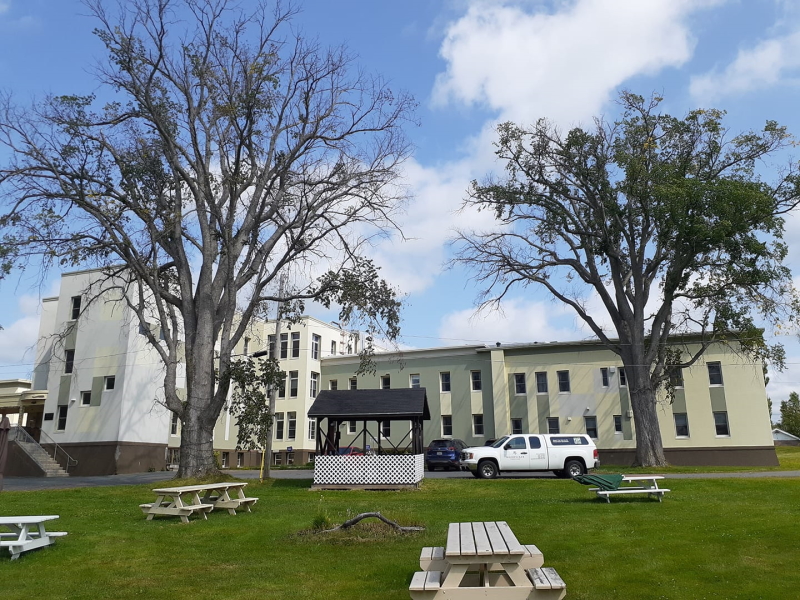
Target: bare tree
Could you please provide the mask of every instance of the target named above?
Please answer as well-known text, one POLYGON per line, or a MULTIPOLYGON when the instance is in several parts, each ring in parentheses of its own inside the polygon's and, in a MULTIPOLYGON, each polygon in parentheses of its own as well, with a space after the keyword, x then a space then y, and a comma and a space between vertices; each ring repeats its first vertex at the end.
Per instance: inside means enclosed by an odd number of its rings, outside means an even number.
POLYGON ((371 237, 395 227, 394 219, 405 197, 397 182, 398 168, 410 150, 402 130, 415 106, 410 96, 393 94, 381 79, 362 73, 344 48, 325 49, 290 32, 294 9, 260 3, 250 14, 230 0, 134 0, 120 4, 115 14, 108 12, 102 0, 86 0, 109 58, 95 70, 105 102, 99 107, 95 96, 55 95, 29 108, 17 108, 8 93, 0 97, 0 140, 13 156, 0 173, 0 195, 9 207, 5 218, 10 248, 39 265, 104 267, 107 277, 125 281, 125 299, 142 323, 157 314, 163 342, 145 327, 145 333, 165 364, 165 404, 182 422, 180 477, 200 476, 214 469, 211 431, 229 393, 231 352, 252 318, 265 312, 266 303, 279 300, 300 309, 307 299, 342 306, 342 318, 360 316, 391 338, 398 334, 398 300, 363 252, 371 237), (277 297, 277 277, 289 267, 318 273, 277 297), (186 376, 185 401, 178 396, 177 376, 185 355, 186 376))
POLYGON ((647 99, 623 92, 620 102, 625 114, 614 124, 598 120, 592 131, 576 128, 563 135, 543 119, 529 130, 509 123, 500 126, 497 156, 506 164, 507 180, 474 183, 466 205, 493 211, 497 222, 494 231, 458 233, 456 262, 470 266, 483 287, 482 306, 497 304, 516 286, 537 285, 573 310, 624 365, 635 420, 638 464, 650 466, 666 465, 657 416, 657 388, 669 382, 671 373, 695 363, 712 342, 726 341, 752 355, 782 364, 782 347, 766 345, 756 320, 760 316, 771 322, 797 318, 798 305, 789 270, 781 263, 786 255, 781 215, 798 203, 796 172, 783 173, 773 186, 758 179, 755 163, 791 143, 786 131, 770 121, 762 132, 730 136, 722 124, 722 111, 697 109, 681 120, 657 111, 661 98, 647 99), (693 345, 675 346, 669 342, 676 333, 691 333, 693 345), (587 301, 592 293, 603 307, 592 312, 587 301), (604 317, 612 322, 613 334, 602 327, 604 317))

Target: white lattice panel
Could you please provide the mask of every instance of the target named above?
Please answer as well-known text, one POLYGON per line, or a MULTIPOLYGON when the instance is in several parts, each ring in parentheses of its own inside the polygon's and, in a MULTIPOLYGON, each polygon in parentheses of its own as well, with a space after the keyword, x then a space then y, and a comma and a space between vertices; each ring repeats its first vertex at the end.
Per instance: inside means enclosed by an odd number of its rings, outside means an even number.
POLYGON ((424 474, 424 454, 414 455, 345 456, 319 456, 315 457, 314 476, 314 485, 415 485, 422 481, 424 474))

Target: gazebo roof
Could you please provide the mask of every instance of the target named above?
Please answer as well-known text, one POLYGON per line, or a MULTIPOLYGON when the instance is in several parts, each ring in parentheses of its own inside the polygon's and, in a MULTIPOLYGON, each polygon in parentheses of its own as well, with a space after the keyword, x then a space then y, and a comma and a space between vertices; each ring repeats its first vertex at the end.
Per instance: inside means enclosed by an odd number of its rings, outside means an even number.
POLYGON ((421 418, 428 421, 430 417, 425 388, 404 388, 398 389, 331 390, 320 391, 308 412, 308 417, 333 418, 344 420, 400 420, 421 418))

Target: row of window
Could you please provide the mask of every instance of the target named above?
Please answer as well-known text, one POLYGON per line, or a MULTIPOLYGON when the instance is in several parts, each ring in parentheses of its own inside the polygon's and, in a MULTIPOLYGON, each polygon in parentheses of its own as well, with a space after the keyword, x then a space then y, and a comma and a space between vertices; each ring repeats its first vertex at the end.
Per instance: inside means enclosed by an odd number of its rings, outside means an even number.
MULTIPOLYGON (((722 437, 730 436, 727 413, 723 411, 713 412, 716 435, 722 437)), ((689 438, 689 432, 688 417, 686 413, 675 413, 674 417, 676 437, 681 438, 689 438)), ((598 439, 598 434, 597 416, 584 416, 585 433, 591 438, 598 439)), ((482 414, 472 414, 472 434, 476 437, 484 436, 484 423, 482 414)), ((447 437, 453 436, 452 415, 441 415, 441 426, 442 436, 447 437)), ((548 417, 547 422, 548 434, 560 434, 560 422, 558 417, 548 417)), ((523 434, 523 418, 511 418, 511 434, 523 434)), ((614 429, 615 434, 621 434, 623 431, 621 415, 613 415, 614 429)))
MULTIPOLYGON (((721 366, 720 362, 708 362, 707 366, 710 385, 723 385, 721 366)), ((569 370, 560 370, 556 372, 557 386, 559 393, 569 393, 571 389, 569 370)), ((547 372, 535 372, 534 375, 537 394, 547 394, 549 389, 547 372)), ((527 395, 527 385, 525 373, 514 373, 514 386, 516 395, 527 395)), ((451 372, 439 372, 440 391, 446 393, 451 391, 451 372)), ((480 391, 482 387, 481 371, 470 371, 472 391, 480 391)), ((670 373, 670 379, 674 387, 683 387, 682 369, 673 369, 670 373)), ((606 366, 600 369, 602 387, 610 387, 610 370, 606 366)), ((409 384, 411 388, 420 387, 420 374, 409 374, 409 384)), ((618 368, 619 376, 619 385, 623 387, 628 386, 624 368, 618 368)), ((381 389, 390 389, 391 385, 390 375, 381 376, 381 389)), ((350 389, 357 389, 356 381, 354 377, 350 381, 350 389)), ((338 389, 337 380, 331 380, 331 389, 338 389)))
MULTIPOLYGON (((280 333, 280 339, 279 356, 281 359, 292 358, 299 358, 300 354, 300 332, 292 332, 290 333, 280 333), (291 347, 290 344, 290 334, 291 336, 291 347)), ((319 361, 322 343, 322 339, 320 335, 312 334, 311 351, 311 358, 319 361)), ((276 335, 268 335, 268 348, 269 356, 274 356, 275 353, 276 335)), ((337 342, 331 339, 330 351, 332 356, 337 354, 337 342)), ((245 338, 244 345, 244 354, 248 354, 250 338, 245 338)), ((347 347, 347 354, 353 354, 353 346, 352 342, 348 342, 347 347)))
MULTIPOLYGON (((289 397, 294 398, 298 397, 299 381, 299 371, 288 371, 289 397)), ((309 382, 309 396, 314 399, 317 395, 319 390, 319 373, 311 372, 309 382)), ((278 386, 278 398, 286 398, 286 379, 278 386)))

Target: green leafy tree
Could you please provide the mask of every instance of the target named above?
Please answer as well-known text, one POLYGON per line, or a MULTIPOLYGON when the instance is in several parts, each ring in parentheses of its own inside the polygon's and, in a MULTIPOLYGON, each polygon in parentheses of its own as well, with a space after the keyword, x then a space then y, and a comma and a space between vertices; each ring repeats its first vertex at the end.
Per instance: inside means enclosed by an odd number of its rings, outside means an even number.
POLYGON ((780 428, 789 433, 796 436, 800 436, 800 397, 797 392, 791 392, 789 396, 788 400, 782 401, 780 407, 781 421, 780 428))
POLYGON ((0 95, 0 142, 12 159, 0 169, 0 196, 9 208, 6 221, 14 248, 36 266, 99 268, 142 323, 160 322, 160 337, 147 327, 142 330, 165 364, 164 403, 182 422, 179 477, 202 476, 214 470, 211 433, 229 393, 232 350, 253 318, 265 315, 270 303, 284 303, 289 314, 310 300, 341 307, 341 318, 392 339, 398 332, 400 302, 363 253, 371 238, 396 228, 394 219, 406 197, 396 178, 410 149, 403 131, 415 107, 410 97, 392 92, 381 79, 358 70, 344 48, 326 49, 295 35, 291 27, 292 10, 270 9, 266 2, 241 3, 230 0, 132 0, 111 5, 101 0, 85 0, 109 57, 96 68, 98 93, 114 100, 100 105, 93 96, 54 95, 30 108, 19 108, 8 94, 0 95), (277 280, 289 271, 294 282, 278 293, 277 280), (178 374, 185 364, 185 399, 178 392, 178 374))
POLYGON ((636 462, 644 466, 666 465, 657 416, 657 391, 675 369, 693 365, 711 343, 723 341, 779 367, 783 360, 782 347, 766 345, 757 318, 778 322, 794 320, 798 306, 789 271, 782 263, 788 249, 782 241, 783 215, 797 204, 797 176, 790 170, 771 186, 758 178, 755 164, 791 142, 785 129, 769 121, 763 131, 732 136, 724 126, 721 110, 694 110, 681 119, 659 112, 660 98, 646 99, 628 92, 620 94, 622 117, 612 124, 598 119, 593 128, 574 128, 564 135, 545 119, 528 128, 509 123, 500 125, 497 155, 506 166, 506 176, 473 183, 466 205, 495 214, 496 228, 484 231, 462 231, 456 236, 457 262, 471 267, 483 289, 478 301, 483 308, 498 304, 516 287, 538 286, 574 311, 601 341, 621 358, 627 378, 636 428, 636 462), (670 346, 676 333, 691 333, 694 345, 670 346), (590 311, 588 301, 593 294, 603 308, 590 311))
POLYGON ((285 383, 285 372, 280 370, 278 360, 274 358, 258 357, 248 357, 232 361, 229 373, 232 389, 229 411, 234 417, 238 428, 237 439, 238 447, 250 450, 260 450, 265 457, 271 447, 270 440, 274 414, 270 403, 274 401, 272 391, 285 383))

